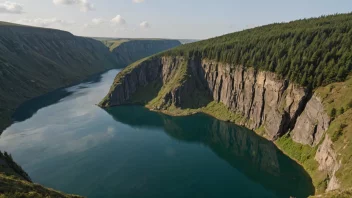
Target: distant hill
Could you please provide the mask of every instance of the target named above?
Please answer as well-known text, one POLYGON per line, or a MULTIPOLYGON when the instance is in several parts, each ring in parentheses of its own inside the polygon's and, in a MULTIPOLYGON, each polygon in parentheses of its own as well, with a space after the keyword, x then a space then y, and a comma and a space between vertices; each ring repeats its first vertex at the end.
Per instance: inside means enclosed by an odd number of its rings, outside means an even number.
POLYGON ((193 39, 179 39, 179 41, 183 44, 187 44, 197 42, 201 40, 193 39))
POLYGON ((139 39, 119 38, 115 39, 109 38, 94 38, 100 41, 109 48, 112 53, 116 56, 118 63, 118 67, 125 67, 130 64, 136 61, 141 59, 170 49, 181 45, 181 42, 177 40, 159 39, 142 39, 144 38, 139 39))

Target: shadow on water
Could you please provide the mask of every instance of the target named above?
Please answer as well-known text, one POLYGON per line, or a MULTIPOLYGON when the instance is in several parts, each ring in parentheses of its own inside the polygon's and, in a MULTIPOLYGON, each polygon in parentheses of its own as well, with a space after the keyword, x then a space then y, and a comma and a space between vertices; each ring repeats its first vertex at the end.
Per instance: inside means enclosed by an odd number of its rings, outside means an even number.
MULTIPOLYGON (((15 122, 21 122, 26 120, 30 118, 35 114, 41 109, 49 106, 59 102, 62 99, 71 95, 76 91, 74 90, 70 91, 68 88, 72 86, 73 85, 69 85, 69 86, 58 89, 48 93, 41 96, 27 101, 20 105, 12 116, 12 120, 15 122)), ((100 82, 102 79, 102 74, 100 73, 95 75, 94 75, 81 82, 82 83, 88 84, 92 84, 100 82)), ((79 89, 88 88, 82 85, 77 88, 79 89)))
POLYGON ((236 125, 218 120, 203 114, 199 114, 186 117, 174 117, 154 112, 139 106, 123 106, 107 109, 107 112, 117 121, 133 127, 162 128, 171 137, 181 141, 199 143, 203 144, 211 148, 219 157, 244 174, 253 181, 259 183, 267 189, 274 192, 278 197, 307 197, 314 194, 314 187, 310 177, 301 166, 284 154, 271 142, 257 135, 252 131, 236 125))

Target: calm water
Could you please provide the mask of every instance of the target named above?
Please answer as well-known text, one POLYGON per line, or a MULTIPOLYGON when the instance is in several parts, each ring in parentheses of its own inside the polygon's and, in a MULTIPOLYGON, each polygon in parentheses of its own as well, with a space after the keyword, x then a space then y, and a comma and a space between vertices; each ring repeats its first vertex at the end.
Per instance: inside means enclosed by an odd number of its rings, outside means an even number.
POLYGON ((314 191, 310 179, 300 166, 281 153, 272 143, 243 128, 203 115, 197 115, 186 117, 172 117, 149 111, 143 107, 135 106, 116 107, 105 111, 95 105, 107 92, 118 70, 111 70, 84 83, 51 93, 27 103, 20 108, 15 115, 17 122, 7 129, 0 138, 0 149, 10 152, 18 163, 26 170, 35 182, 66 192, 92 197, 144 198, 201 197, 306 197, 314 191))

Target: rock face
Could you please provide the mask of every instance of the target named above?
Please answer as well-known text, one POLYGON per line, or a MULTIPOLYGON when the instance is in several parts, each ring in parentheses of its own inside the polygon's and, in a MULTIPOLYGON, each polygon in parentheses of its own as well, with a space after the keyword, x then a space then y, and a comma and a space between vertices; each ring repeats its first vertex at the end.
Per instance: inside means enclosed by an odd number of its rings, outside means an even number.
POLYGON ((0 25, 0 126, 0 134, 3 129, 10 121, 9 117, 18 105, 27 100, 45 93, 57 88, 62 87, 81 80, 93 74, 105 71, 116 66, 116 59, 102 43, 92 39, 75 36, 67 32, 57 30, 15 25, 13 24, 0 25))
POLYGON ((115 55, 118 61, 118 65, 121 67, 125 67, 134 62, 141 59, 152 55, 161 52, 175 47, 181 45, 180 41, 176 40, 161 40, 154 39, 156 40, 133 40, 125 42, 124 42, 117 47, 113 49, 111 49, 113 54, 115 55))
POLYGON ((197 108, 201 107, 200 99, 193 95, 196 92, 203 92, 210 96, 211 100, 225 104, 231 111, 235 112, 245 118, 242 123, 237 123, 252 129, 256 129, 263 126, 266 132, 265 136, 272 141, 293 129, 294 140, 298 142, 306 142, 306 144, 315 145, 322 137, 323 132, 327 129, 329 122, 328 116, 324 113, 321 102, 315 96, 311 97, 309 92, 304 88, 277 77, 274 73, 262 71, 255 71, 251 68, 245 69, 244 67, 227 64, 218 63, 213 61, 197 59, 187 61, 180 57, 163 57, 159 58, 155 57, 141 63, 126 73, 122 72, 118 76, 108 95, 101 104, 103 106, 113 106, 127 103, 132 96, 136 91, 138 87, 145 87, 148 83, 160 80, 169 90, 163 89, 165 93, 162 97, 161 104, 154 108, 160 110, 167 107, 171 104, 181 108, 190 108, 186 105, 188 100, 194 100, 196 105, 191 108, 197 108), (186 65, 187 74, 185 78, 180 80, 182 83, 175 83, 171 86, 169 82, 174 80, 173 78, 178 69, 185 66, 186 65), (301 130, 296 124, 297 118, 299 123, 304 122, 308 122, 306 131, 301 130), (314 141, 310 141, 306 136, 298 135, 302 133, 314 135, 314 141), (316 128, 317 130, 310 131, 309 128, 316 128))
POLYGON ((296 126, 292 131, 293 137, 292 135, 293 140, 302 144, 314 145, 314 146, 318 144, 322 138, 325 131, 329 128, 330 119, 328 115, 324 112, 324 108, 319 98, 315 94, 307 104, 303 112, 299 117, 297 121, 296 126))
POLYGON ((332 144, 333 144, 329 136, 327 134, 322 144, 320 145, 316 154, 315 159, 319 164, 319 170, 324 171, 328 173, 330 177, 326 191, 337 190, 340 186, 339 182, 336 177, 335 174, 340 167, 340 163, 337 159, 337 155, 333 148, 332 144))
POLYGON ((248 120, 243 124, 251 129, 256 129, 263 125, 265 127, 266 135, 269 139, 275 139, 286 132, 293 126, 308 97, 307 91, 303 88, 294 85, 284 80, 279 79, 274 73, 260 71, 256 72, 252 69, 245 69, 242 67, 235 67, 225 64, 220 64, 209 61, 202 61, 202 66, 205 72, 204 76, 215 101, 221 102, 233 111, 240 114, 248 120))

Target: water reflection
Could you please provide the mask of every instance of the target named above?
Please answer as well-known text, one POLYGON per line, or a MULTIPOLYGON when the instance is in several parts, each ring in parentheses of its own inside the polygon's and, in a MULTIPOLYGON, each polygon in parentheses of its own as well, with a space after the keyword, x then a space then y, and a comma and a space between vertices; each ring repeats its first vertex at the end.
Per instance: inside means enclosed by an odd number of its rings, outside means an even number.
POLYGON ((88 88, 90 87, 86 85, 88 85, 100 82, 102 79, 103 74, 97 74, 88 78, 78 85, 73 87, 63 88, 53 91, 49 93, 33 99, 26 102, 21 105, 17 108, 15 113, 13 114, 12 118, 14 122, 21 122, 26 120, 30 118, 41 109, 43 108, 59 102, 62 99, 71 95, 77 91, 77 89, 83 89, 88 88))
POLYGON ((252 180, 262 184, 264 187, 273 191, 280 197, 287 197, 291 196, 298 197, 307 197, 315 192, 311 179, 301 166, 286 156, 271 142, 257 135, 253 132, 247 129, 232 124, 217 120, 205 115, 200 114, 186 117, 173 117, 149 111, 143 107, 133 106, 124 106, 108 109, 107 111, 116 121, 124 123, 136 128, 162 128, 170 136, 178 140, 189 142, 197 142, 208 146, 221 158, 227 161, 229 164, 243 173, 252 180))

